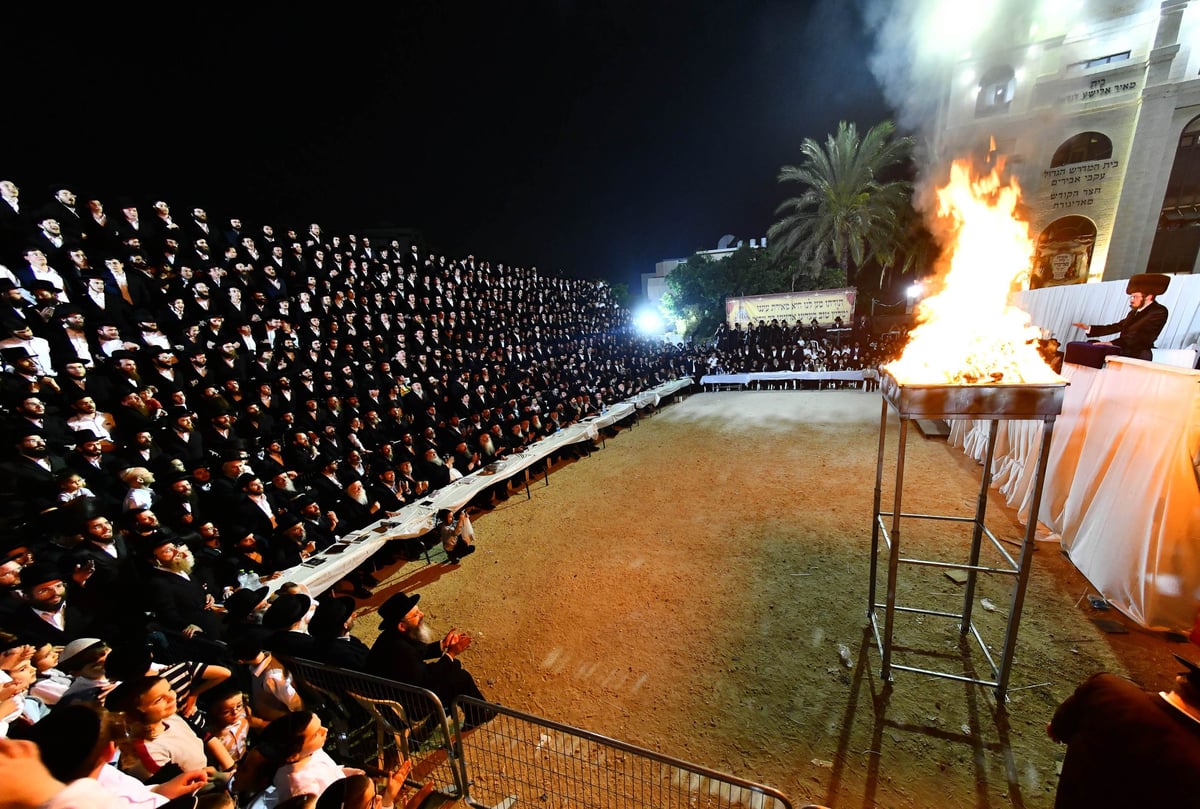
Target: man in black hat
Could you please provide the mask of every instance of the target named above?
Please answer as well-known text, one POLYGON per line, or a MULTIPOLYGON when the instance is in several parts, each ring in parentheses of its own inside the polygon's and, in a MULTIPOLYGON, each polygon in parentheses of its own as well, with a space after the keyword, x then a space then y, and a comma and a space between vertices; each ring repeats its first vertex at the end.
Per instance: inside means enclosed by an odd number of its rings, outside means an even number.
POLYGON ((214 596, 206 592, 201 583, 191 577, 194 561, 188 549, 176 541, 173 535, 161 530, 151 533, 146 543, 152 559, 152 565, 146 584, 147 604, 163 626, 181 633, 189 639, 199 632, 212 639, 220 640, 222 636, 222 624, 214 611, 215 601, 214 596))
POLYGON ((44 645, 63 646, 75 639, 91 634, 91 617, 80 607, 68 602, 67 579, 57 565, 46 562, 35 562, 22 568, 20 574, 20 586, 27 602, 26 607, 17 611, 8 626, 22 642, 38 647, 44 645))
POLYGON ((318 552, 322 551, 331 546, 337 538, 344 532, 339 526, 337 514, 333 510, 323 511, 319 503, 310 495, 305 492, 292 499, 292 508, 303 522, 307 539, 313 541, 318 552))
POLYGON ((354 599, 344 596, 326 598, 321 601, 309 624, 309 631, 316 642, 317 659, 323 663, 357 671, 364 669, 369 652, 369 647, 351 634, 357 615, 354 599))
POLYGON ((238 449, 240 445, 240 441, 233 428, 235 417, 233 410, 226 404, 218 403, 210 412, 208 419, 208 425, 204 428, 203 437, 205 448, 210 452, 223 455, 238 449))
POLYGON ((148 347, 145 353, 149 362, 142 375, 143 382, 154 386, 164 397, 173 392, 181 390, 185 387, 184 375, 178 370, 179 358, 172 346, 161 346, 155 345, 148 347))
POLYGON ((1187 670, 1176 677, 1171 692, 1145 693, 1132 682, 1108 673, 1096 674, 1079 686, 1058 708, 1047 728, 1051 739, 1067 744, 1056 797, 1055 809, 1093 809, 1100 806, 1178 807, 1195 805, 1200 761, 1200 666, 1176 655, 1187 670))
MULTIPOLYGON (((371 648, 365 667, 366 672, 432 691, 447 706, 460 695, 485 700, 472 677, 457 658, 471 643, 470 636, 452 628, 441 641, 436 640, 424 619, 424 614, 417 606, 420 596, 401 592, 394 595, 382 604, 378 610, 382 632, 371 648)), ((463 730, 482 723, 491 717, 489 713, 471 711, 463 730)))
MULTIPOLYGON (((194 487, 190 473, 181 469, 167 468, 157 479, 156 489, 160 495, 155 505, 155 512, 163 524, 180 534, 194 533, 209 518, 194 487)), ((210 592, 219 592, 219 588, 210 592)))
POLYGON ((84 539, 77 547, 73 555, 79 570, 88 572, 86 582, 71 595, 75 604, 85 609, 92 620, 92 630, 112 641, 122 628, 144 624, 144 615, 129 594, 140 582, 138 567, 141 563, 134 555, 124 537, 115 531, 112 523, 104 511, 93 508, 81 515, 81 531, 84 539))
POLYGON ((171 458, 180 460, 187 469, 193 469, 198 465, 205 463, 207 458, 202 435, 198 432, 195 422, 195 416, 190 409, 183 407, 174 407, 167 411, 164 430, 159 439, 159 444, 166 455, 171 458))
POLYGON ((120 479, 119 472, 126 466, 103 453, 103 439, 92 430, 86 429, 74 432, 75 445, 73 450, 64 455, 65 464, 71 471, 85 479, 89 487, 99 500, 97 506, 109 511, 118 508, 128 488, 120 479))
POLYGON ((119 400, 128 392, 141 390, 143 386, 140 375, 139 358, 135 350, 121 349, 111 353, 108 369, 109 377, 113 385, 113 396, 119 400))
POLYGON ((277 517, 274 535, 270 543, 272 568, 282 571, 300 564, 317 552, 315 542, 307 538, 305 524, 298 516, 285 510, 277 517))
POLYGON ((116 400, 111 382, 102 374, 91 374, 85 361, 74 358, 67 358, 57 366, 60 371, 57 381, 61 389, 62 401, 69 401, 73 398, 86 393, 92 395, 96 402, 110 407, 116 400))
POLYGON ((1071 324, 1082 329, 1090 337, 1119 333, 1119 337, 1106 344, 1118 347, 1122 356, 1151 361, 1154 343, 1168 320, 1168 309, 1155 299, 1167 290, 1170 280, 1170 276, 1158 274, 1137 274, 1129 279, 1126 290, 1129 300, 1130 311, 1124 318, 1114 324, 1090 325, 1078 322, 1071 324))
POLYGON ((273 654, 289 658, 314 659, 316 643, 308 632, 309 617, 314 606, 312 598, 301 593, 285 593, 279 595, 263 615, 263 628, 273 632, 267 639, 264 647, 273 654))
POLYGON ((25 346, 16 346, 0 351, 0 356, 3 360, 4 373, 0 373, 0 399, 7 401, 23 395, 36 394, 47 396, 56 394, 61 390, 55 380, 40 369, 33 354, 25 346))
POLYGON ((51 352, 56 368, 62 368, 66 363, 78 361, 90 366, 96 362, 92 353, 93 345, 92 336, 88 333, 86 321, 82 308, 73 302, 56 306, 55 313, 58 322, 55 328, 46 336, 51 348, 51 352))
POLYGON ((21 494, 16 505, 23 505, 25 516, 33 516, 57 505, 57 488, 56 475, 67 468, 62 458, 51 453, 43 430, 33 425, 27 425, 16 431, 13 437, 17 456, 7 464, 5 479, 0 489, 21 494))
POLYGON ((243 587, 234 591, 224 602, 225 616, 225 636, 231 647, 236 645, 241 638, 251 638, 260 645, 272 632, 262 626, 263 615, 268 607, 269 588, 264 586, 259 588, 243 587))

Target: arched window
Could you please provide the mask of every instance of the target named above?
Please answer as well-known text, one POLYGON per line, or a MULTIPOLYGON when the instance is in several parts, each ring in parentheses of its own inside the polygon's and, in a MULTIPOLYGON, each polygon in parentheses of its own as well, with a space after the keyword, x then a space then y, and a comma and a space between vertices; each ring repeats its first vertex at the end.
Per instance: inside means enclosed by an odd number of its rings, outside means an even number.
POLYGON ((1200 248, 1200 115, 1186 125, 1181 134, 1159 217, 1159 222, 1146 271, 1160 273, 1189 273, 1193 271, 1200 248))
POLYGON ((989 69, 980 80, 976 106, 976 117, 983 117, 1007 112, 1015 93, 1015 74, 1013 68, 1007 65, 1001 65, 989 69))
POLYGON ((1030 285, 1031 289, 1087 282, 1097 230, 1095 224, 1088 218, 1072 214, 1055 220, 1043 231, 1038 240, 1030 285))
POLYGON ((1077 134, 1062 143, 1055 152, 1050 164, 1051 168, 1066 165, 1097 160, 1105 160, 1112 157, 1112 144, 1110 139, 1102 133, 1090 131, 1077 134))

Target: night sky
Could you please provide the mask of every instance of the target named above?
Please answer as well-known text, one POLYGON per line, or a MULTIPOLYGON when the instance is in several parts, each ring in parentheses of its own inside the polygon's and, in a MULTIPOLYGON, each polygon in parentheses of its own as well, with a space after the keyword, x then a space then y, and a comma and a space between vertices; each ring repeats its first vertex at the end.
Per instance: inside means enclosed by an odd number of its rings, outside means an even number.
POLYGON ((725 232, 747 239, 763 235, 787 190, 774 182, 779 165, 796 161, 802 137, 824 138, 842 118, 866 127, 889 115, 864 59, 870 45, 855 6, 843 0, 643 2, 419 3, 401 1, 368 11, 245 3, 228 12, 161 3, 158 14, 103 3, 104 13, 42 3, 40 10, 6 11, 5 58, 8 68, 2 175, 17 181, 28 204, 49 198, 48 184, 62 181, 109 204, 121 193, 142 202, 165 197, 180 219, 194 203, 206 206, 213 219, 239 215, 251 225, 320 223, 337 231, 389 225, 418 228, 435 250, 629 283, 636 294, 638 273, 652 271, 655 261, 713 247, 725 232))

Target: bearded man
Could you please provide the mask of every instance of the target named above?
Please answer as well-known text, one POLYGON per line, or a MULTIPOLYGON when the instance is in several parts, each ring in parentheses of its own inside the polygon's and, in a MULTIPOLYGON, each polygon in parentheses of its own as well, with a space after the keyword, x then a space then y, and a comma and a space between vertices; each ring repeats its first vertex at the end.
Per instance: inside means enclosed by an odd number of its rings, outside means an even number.
POLYGON ((194 532, 207 519, 190 476, 185 472, 176 470, 168 473, 163 481, 165 489, 155 508, 163 523, 178 533, 194 532))
POLYGON ((75 639, 89 635, 92 629, 92 617, 79 605, 69 600, 66 580, 57 565, 45 562, 36 562, 22 568, 20 572, 20 586, 27 599, 26 607, 18 610, 9 625, 20 641, 38 647, 47 644, 63 646, 75 639))
MULTIPOLYGON (((368 654, 365 667, 366 672, 432 691, 447 707, 460 695, 485 700, 472 677, 457 658, 471 643, 470 636, 452 628, 441 641, 436 640, 424 619, 425 615, 417 606, 420 596, 401 592, 392 596, 380 606, 378 613, 381 619, 381 633, 368 654)), ((494 715, 491 711, 475 709, 466 710, 464 731, 489 720, 494 715)))
POLYGON ((364 486, 361 480, 357 479, 350 482, 345 488, 345 498, 335 507, 348 531, 354 531, 364 528, 383 516, 390 516, 388 512, 384 511, 378 499, 373 499, 364 486))
POLYGON ((191 577, 194 561, 191 553, 186 546, 176 543, 170 535, 160 531, 149 536, 148 545, 153 565, 147 578, 146 588, 147 604, 162 625, 179 632, 189 639, 199 632, 214 640, 221 640, 222 625, 217 615, 212 611, 215 603, 212 595, 205 592, 203 585, 191 577))

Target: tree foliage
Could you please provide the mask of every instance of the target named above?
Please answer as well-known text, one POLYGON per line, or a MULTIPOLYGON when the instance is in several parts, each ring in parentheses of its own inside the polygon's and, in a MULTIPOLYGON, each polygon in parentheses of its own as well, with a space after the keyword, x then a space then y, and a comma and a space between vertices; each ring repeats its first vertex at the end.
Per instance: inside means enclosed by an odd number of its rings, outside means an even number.
POLYGON ((632 294, 629 289, 628 284, 623 282, 617 282, 611 284, 610 290, 613 301, 620 307, 626 309, 630 308, 632 301, 632 294))
POLYGON ((789 281, 789 270, 772 256, 769 251, 744 246, 723 258, 717 259, 701 254, 694 255, 674 269, 666 278, 667 290, 663 303, 670 312, 687 323, 687 333, 703 338, 712 334, 725 317, 725 298, 731 296, 766 294, 787 290, 789 281))
POLYGON ((778 259, 791 261, 794 279, 811 281, 820 277, 831 263, 841 270, 846 283, 853 284, 860 269, 872 260, 885 269, 895 265, 897 245, 907 223, 903 213, 911 207, 911 186, 907 181, 884 179, 906 161, 913 145, 910 137, 894 138, 895 125, 888 120, 874 126, 860 139, 855 124, 842 121, 834 134, 829 135, 824 145, 807 138, 801 144, 801 164, 782 166, 777 181, 801 184, 801 195, 784 200, 775 212, 782 217, 768 229, 772 252, 778 259))

